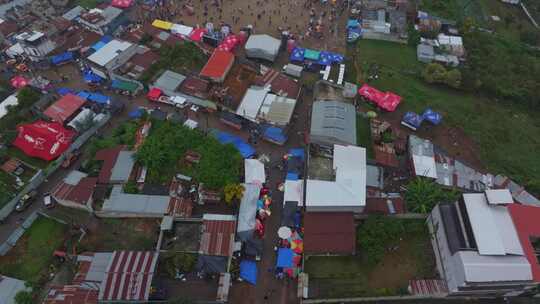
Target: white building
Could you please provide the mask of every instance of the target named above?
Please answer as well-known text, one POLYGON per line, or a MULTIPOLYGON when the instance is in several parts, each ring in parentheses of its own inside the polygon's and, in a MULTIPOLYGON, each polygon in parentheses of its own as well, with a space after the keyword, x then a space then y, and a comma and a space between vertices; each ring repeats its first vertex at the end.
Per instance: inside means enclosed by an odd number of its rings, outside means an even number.
POLYGON ((450 294, 475 295, 500 294, 523 289, 533 284, 533 276, 530 263, 525 254, 513 219, 506 205, 513 203, 510 193, 506 190, 488 190, 484 193, 476 193, 466 194, 457 202, 450 204, 440 204, 435 207, 429 216, 427 223, 430 231, 434 235, 432 242, 435 254, 438 272, 446 283, 450 294))
POLYGON ((128 42, 114 39, 109 42, 86 59, 92 64, 92 70, 101 77, 106 78, 104 75, 112 73, 113 70, 127 62, 130 58, 134 56, 137 50, 137 45, 128 42))
POLYGON ((346 146, 338 145, 334 145, 333 153, 332 168, 335 174, 335 180, 326 180, 308 179, 306 182, 306 189, 305 206, 307 212, 329 212, 350 211, 358 213, 362 211, 366 203, 366 152, 365 148, 350 145, 346 146))
POLYGON ((20 44, 24 53, 30 60, 35 61, 39 61, 45 58, 49 54, 56 48, 56 44, 52 40, 48 39, 44 33, 36 31, 29 32, 24 32, 19 34, 14 37, 16 41, 20 44))

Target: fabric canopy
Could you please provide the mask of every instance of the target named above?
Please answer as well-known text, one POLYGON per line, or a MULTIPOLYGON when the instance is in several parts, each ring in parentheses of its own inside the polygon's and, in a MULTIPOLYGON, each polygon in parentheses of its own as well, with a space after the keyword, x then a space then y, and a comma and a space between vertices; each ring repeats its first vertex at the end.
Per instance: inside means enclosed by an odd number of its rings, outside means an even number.
POLYGON ((427 108, 424 112, 423 111, 422 118, 430 122, 435 125, 437 125, 441 123, 442 119, 442 115, 439 113, 434 111, 430 108, 427 108))
POLYGON ((113 7, 122 8, 129 8, 133 4, 133 0, 112 0, 111 4, 113 7))
POLYGON ((237 232, 238 238, 242 241, 246 241, 252 238, 253 231, 255 230, 256 223, 257 203, 261 189, 261 185, 249 184, 243 184, 245 190, 244 191, 243 196, 241 200, 240 205, 238 216, 238 223, 237 232))
POLYGON ((276 265, 276 267, 286 268, 287 267, 292 267, 293 263, 293 251, 289 248, 279 248, 278 253, 276 265))
POLYGON ((283 144, 286 142, 287 138, 282 129, 275 127, 267 127, 265 130, 263 135, 265 139, 266 139, 278 144, 283 144))
POLYGON ((320 54, 319 59, 317 63, 321 65, 331 65, 332 63, 332 55, 330 52, 322 51, 320 54))
POLYGON ((241 138, 237 136, 221 131, 217 130, 213 133, 216 139, 222 144, 231 144, 239 151, 243 158, 249 158, 254 155, 256 151, 252 146, 248 144, 241 138))
POLYGON ((304 60, 305 49, 303 48, 297 47, 293 49, 290 56, 290 61, 301 62, 305 61, 304 60))
POLYGON ((75 94, 77 93, 73 90, 69 88, 62 87, 57 89, 57 93, 62 96, 69 94, 75 94))
POLYGON ((266 178, 264 164, 260 161, 256 159, 246 159, 245 162, 245 182, 248 183, 253 183, 262 184, 266 182, 266 178))
POLYGON ((112 81, 111 86, 114 90, 115 89, 126 91, 133 92, 137 90, 138 86, 136 83, 122 80, 118 80, 116 79, 112 81))
POLYGON ((69 61, 73 60, 74 56, 74 53, 70 51, 51 57, 51 63, 54 65, 58 65, 69 62, 69 61))
POLYGON ((304 160, 305 155, 304 154, 305 152, 303 148, 293 148, 288 151, 288 154, 293 157, 297 157, 301 159, 302 160, 304 160))
POLYGON ((402 124, 414 130, 418 129, 421 126, 423 119, 421 116, 413 112, 406 112, 402 120, 402 124))
POLYGON ((320 52, 316 50, 308 49, 306 49, 304 53, 304 58, 310 60, 314 61, 318 61, 320 56, 320 52))
POLYGON ((148 99, 153 101, 157 101, 159 98, 163 93, 159 88, 153 88, 148 92, 147 97, 148 99))
POLYGON ((171 33, 187 37, 193 32, 193 27, 187 26, 180 24, 173 24, 172 28, 171 29, 171 33))
POLYGON ((18 126, 18 135, 13 143, 13 145, 20 149, 29 156, 43 159, 47 161, 55 159, 68 149, 75 132, 64 128, 61 123, 50 123, 42 121, 37 121, 31 124, 26 124, 18 126))
POLYGON ((205 28, 197 28, 193 30, 189 36, 190 40, 197 42, 203 41, 202 40, 202 38, 207 31, 205 28))
POLYGON ((172 28, 173 24, 170 22, 165 21, 157 19, 152 23, 152 27, 153 26, 157 28, 165 30, 169 30, 172 28))
POLYGON ((288 201, 286 201, 283 206, 283 209, 281 221, 281 225, 284 226, 291 227, 295 227, 295 215, 297 210, 298 204, 298 202, 288 201))
POLYGON ((85 71, 83 76, 84 80, 88 83, 99 83, 103 81, 104 79, 92 71, 92 70, 89 69, 85 71))
POLYGON ((238 44, 240 44, 240 40, 236 35, 232 34, 232 35, 227 36, 220 44, 217 48, 219 50, 221 50, 229 52, 233 51, 238 44))
POLYGON ((240 277, 244 280, 254 285, 256 285, 257 279, 257 266, 255 262, 250 260, 242 260, 240 263, 240 277))
POLYGON ((374 103, 379 107, 387 111, 392 112, 397 108, 401 101, 401 97, 393 93, 389 92, 384 93, 372 87, 365 83, 358 91, 359 95, 365 98, 374 103))
POLYGON ((10 84, 15 88, 18 89, 26 86, 29 84, 29 80, 22 76, 15 76, 10 80, 10 84))

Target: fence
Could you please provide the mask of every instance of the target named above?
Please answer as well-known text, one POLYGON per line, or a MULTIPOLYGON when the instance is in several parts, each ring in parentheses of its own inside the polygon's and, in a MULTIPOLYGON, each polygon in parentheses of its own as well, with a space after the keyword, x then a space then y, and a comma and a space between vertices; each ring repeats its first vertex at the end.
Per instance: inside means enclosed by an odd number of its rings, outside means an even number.
POLYGON ((16 245, 17 241, 21 238, 24 233, 33 223, 38 217, 38 211, 34 212, 25 220, 21 226, 14 230, 10 236, 4 243, 0 245, 0 255, 3 256, 12 248, 16 245))
POLYGON ((26 186, 9 202, 0 210, 0 221, 2 221, 9 216, 9 215, 14 209, 17 203, 24 195, 37 188, 51 175, 59 168, 69 153, 80 148, 92 136, 103 126, 110 120, 111 116, 108 113, 105 118, 97 123, 76 139, 71 145, 68 150, 46 168, 38 171, 30 180, 26 186))

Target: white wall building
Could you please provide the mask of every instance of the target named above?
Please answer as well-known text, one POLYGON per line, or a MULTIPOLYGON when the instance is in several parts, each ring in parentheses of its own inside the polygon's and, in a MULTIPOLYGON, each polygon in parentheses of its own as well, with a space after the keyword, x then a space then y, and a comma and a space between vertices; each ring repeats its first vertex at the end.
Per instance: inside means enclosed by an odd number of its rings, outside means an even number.
POLYGON ((48 39, 44 33, 36 31, 29 32, 24 32, 19 34, 14 37, 19 43, 23 50, 25 54, 30 60, 35 61, 39 61, 45 58, 49 54, 56 48, 56 44, 52 40, 48 39))

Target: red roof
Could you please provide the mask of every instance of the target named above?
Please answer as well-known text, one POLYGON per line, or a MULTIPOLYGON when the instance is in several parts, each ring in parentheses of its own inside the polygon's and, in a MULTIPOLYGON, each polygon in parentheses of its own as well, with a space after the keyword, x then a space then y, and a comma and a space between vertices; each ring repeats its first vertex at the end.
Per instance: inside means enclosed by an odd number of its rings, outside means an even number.
POLYGON ((181 198, 171 197, 168 208, 167 214, 171 215, 171 216, 188 218, 191 217, 193 208, 193 204, 191 200, 187 198, 181 198))
POLYGON ((92 177, 84 177, 75 185, 71 185, 64 182, 60 182, 53 191, 53 195, 56 199, 60 200, 64 200, 84 205, 86 205, 92 197, 94 189, 97 183, 98 178, 92 177))
POLYGON ((20 160, 16 158, 8 158, 10 159, 0 166, 0 168, 1 170, 7 173, 11 173, 17 169, 21 164, 20 160))
POLYGON ((540 282, 540 266, 530 239, 532 237, 540 237, 540 214, 540 207, 521 205, 516 203, 508 205, 508 210, 511 216, 524 252, 531 266, 533 281, 540 282))
POLYGON ((208 93, 210 85, 208 81, 195 77, 189 76, 182 82, 179 90, 184 93, 190 95, 202 98, 207 98, 209 93, 208 93))
POLYGON ((208 61, 201 71, 200 75, 206 77, 213 79, 220 78, 224 78, 230 69, 234 61, 234 55, 228 51, 220 50, 215 50, 212 54, 208 61))
POLYGON ((157 101, 159 98, 163 93, 159 88, 153 88, 148 92, 147 97, 148 99, 153 101, 157 101))
POLYGON ((64 128, 60 123, 50 123, 42 121, 37 121, 33 123, 21 125, 17 127, 18 131, 18 135, 12 144, 20 149, 29 156, 43 159, 47 161, 53 160, 62 154, 70 145, 75 132, 64 128))
POLYGON ((358 91, 359 95, 365 98, 374 103, 381 108, 387 111, 391 112, 395 110, 401 101, 401 97, 391 92, 386 92, 384 93, 366 84, 364 84, 358 91))
POLYGON ((273 93, 283 95, 285 94, 288 98, 292 98, 294 99, 298 98, 300 90, 300 86, 297 82, 283 74, 273 69, 269 69, 263 76, 258 76, 255 80, 255 84, 259 86, 264 86, 270 84, 270 89, 273 93))
POLYGON ((47 108, 44 112, 45 115, 54 121, 58 122, 63 123, 73 115, 85 102, 82 98, 72 94, 66 94, 61 98, 53 104, 47 108))
POLYGON ((80 286, 76 285, 65 285, 63 286, 52 286, 44 299, 43 304, 94 304, 98 303, 98 291, 94 289, 85 289, 80 286))
POLYGON ((356 231, 352 212, 307 212, 304 217, 304 249, 307 254, 354 254, 356 247, 356 231))
POLYGON ((125 147, 121 146, 111 148, 103 149, 97 152, 94 158, 95 160, 99 160, 103 161, 103 163, 98 176, 98 183, 103 184, 107 184, 110 182, 110 178, 112 173, 112 170, 115 164, 120 151, 125 147))
POLYGON ((231 216, 222 215, 206 214, 203 218, 203 230, 199 252, 201 254, 217 256, 231 256, 233 251, 234 237, 235 233, 236 221, 230 218, 231 216))
POLYGON ((158 256, 157 252, 149 251, 144 252, 138 251, 115 251, 111 257, 111 261, 108 266, 99 292, 99 301, 123 301, 127 300, 136 301, 144 301, 148 300, 153 276, 156 267, 158 256))
POLYGON ((405 213, 405 206, 403 199, 400 197, 378 198, 370 197, 366 197, 366 205, 362 213, 369 214, 386 214, 384 215, 390 214, 389 206, 388 205, 390 201, 393 206, 395 214, 405 213))
POLYGON ((147 69, 153 64, 158 61, 160 55, 150 50, 141 54, 137 54, 132 57, 129 62, 137 66, 141 67, 145 70, 147 69))

